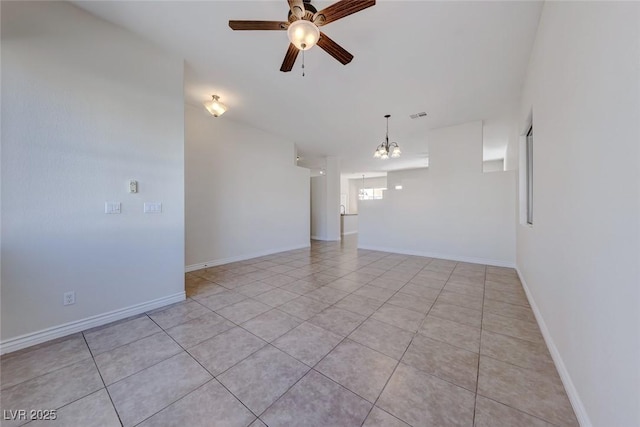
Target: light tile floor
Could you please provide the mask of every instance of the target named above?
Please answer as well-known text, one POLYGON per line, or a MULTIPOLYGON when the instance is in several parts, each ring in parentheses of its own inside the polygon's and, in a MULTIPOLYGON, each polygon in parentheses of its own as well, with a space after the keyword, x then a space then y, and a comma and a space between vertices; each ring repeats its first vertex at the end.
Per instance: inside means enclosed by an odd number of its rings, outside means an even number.
MULTIPOLYGON (((91 426, 320 426, 574 426, 578 424, 515 271, 511 269, 357 249, 353 239, 340 243, 313 242, 312 247, 196 271, 186 274, 187 301, 3 356, 0 397, 3 410, 57 409, 57 421, 32 422, 28 425, 91 426)), ((2 426, 20 426, 28 421, 3 420, 2 426)))

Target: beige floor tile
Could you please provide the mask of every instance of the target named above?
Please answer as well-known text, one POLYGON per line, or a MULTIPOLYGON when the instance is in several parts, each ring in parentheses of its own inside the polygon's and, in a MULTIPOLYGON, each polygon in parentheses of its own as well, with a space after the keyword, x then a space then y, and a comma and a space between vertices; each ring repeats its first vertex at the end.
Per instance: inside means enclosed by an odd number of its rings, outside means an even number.
POLYGON ((386 303, 396 306, 426 314, 429 310, 435 300, 435 297, 431 298, 423 298, 418 296, 402 293, 404 292, 398 292, 389 299, 386 303))
POLYGON ((165 330, 182 323, 199 317, 211 311, 196 301, 189 300, 172 305, 168 308, 164 308, 147 313, 152 320, 165 330))
POLYGON ((28 424, 29 427, 74 427, 78 426, 87 427, 120 427, 121 425, 114 407, 108 394, 105 388, 87 396, 57 410, 56 416, 56 420, 46 420, 34 421, 28 424))
POLYGON ((553 427, 553 425, 542 420, 482 396, 477 395, 476 400, 474 427, 510 427, 517 426, 540 427, 553 427))
POLYGON ((427 286, 409 282, 403 287, 399 290, 399 292, 430 300, 434 300, 439 296, 440 290, 427 286))
POLYGON ((219 376, 218 380, 255 414, 260 414, 265 410, 303 376, 309 371, 309 367, 283 352, 272 346, 266 346, 219 376))
POLYGON ((357 295, 349 295, 336 303, 334 306, 363 316, 369 316, 375 312, 383 303, 378 300, 357 295))
POLYGON ((306 364, 309 366, 313 366, 317 363, 337 345, 342 339, 342 337, 320 327, 305 322, 273 342, 273 345, 306 364))
POLYGON ((396 360, 353 341, 346 339, 327 355, 314 369, 323 374, 372 403, 376 400, 397 364, 396 360))
POLYGON ((327 286, 347 292, 351 293, 363 286, 363 284, 353 281, 346 279, 342 278, 328 284, 327 286))
POLYGON ((350 339, 382 353, 397 360, 401 358, 407 348, 413 337, 413 333, 374 319, 368 319, 349 335, 350 339))
POLYGON ((531 308, 488 299, 484 299, 484 311, 500 315, 505 317, 509 317, 536 323, 535 317, 531 308))
POLYGON ((307 320, 319 313, 330 306, 330 304, 312 298, 308 298, 305 296, 301 296, 286 303, 278 307, 278 309, 303 320, 307 320))
POLYGON ((520 294, 509 292, 498 291, 490 289, 485 290, 485 298, 508 303, 513 304, 520 305, 525 307, 529 307, 529 303, 524 293, 520 294))
POLYGON ((475 296, 461 294, 445 290, 443 290, 438 296, 438 302, 445 303, 453 305, 457 305, 468 308, 476 310, 482 310, 483 304, 483 298, 475 296))
POLYGON ((350 294, 344 291, 326 286, 323 286, 305 295, 306 297, 320 301, 329 304, 334 304, 343 298, 350 294))
POLYGON ((248 297, 253 297, 272 290, 276 289, 276 287, 267 284, 262 282, 257 281, 250 284, 239 287, 235 289, 235 292, 242 294, 248 297))
POLYGON ((378 300, 384 302, 388 300, 396 291, 391 290, 374 286, 368 284, 353 292, 353 295, 357 295, 366 297, 378 300))
POLYGON ((384 276, 380 276, 369 283, 369 285, 375 286, 387 289, 394 291, 398 291, 401 288, 406 285, 407 281, 413 276, 411 276, 405 280, 390 278, 384 276))
POLYGON ((419 331, 419 333, 440 341, 474 352, 478 353, 480 344, 480 334, 481 330, 470 326, 429 315, 428 315, 419 331))
MULTIPOLYGON (((28 411, 35 410, 57 409, 99 390, 104 387, 97 369, 92 359, 85 359, 79 362, 2 390, 2 409, 7 411, 11 410, 15 411, 20 409, 28 411)), ((10 427, 24 424, 27 421, 13 420, 3 420, 2 427, 10 427)))
POLYGON ((268 342, 272 341, 283 335, 300 324, 302 320, 276 309, 273 309, 242 324, 241 327, 268 342))
POLYGON ((242 323, 270 310, 273 307, 253 299, 249 298, 218 310, 216 310, 216 313, 237 324, 242 323))
POLYGON ((4 389, 77 362, 92 357, 82 335, 78 334, 31 347, 2 356, 0 360, 0 367, 2 383, 1 388, 4 389))
POLYGON ((475 393, 478 370, 478 354, 418 334, 413 340, 407 351, 402 359, 402 362, 429 374, 433 375, 467 389, 475 393))
POLYGON ((215 313, 211 312, 202 316, 169 329, 165 331, 186 350, 204 341, 228 330, 236 326, 236 325, 215 313))
POLYGON ((478 385, 478 394, 489 398, 557 425, 574 426, 578 425, 570 403, 559 378, 542 375, 536 371, 522 368, 481 355, 478 385))
POLYGON ((358 314, 348 311, 333 307, 329 307, 322 312, 311 318, 308 322, 312 324, 323 328, 343 337, 348 335, 363 322, 366 318, 358 314))
POLYGON ((444 303, 438 301, 433 306, 429 313, 429 315, 465 324, 476 328, 480 328, 482 323, 482 311, 470 309, 465 307, 444 303))
POLYGON ((374 406, 362 427, 410 427, 410 426, 397 418, 382 410, 375 406, 374 406))
POLYGON ((150 336, 134 342, 100 354, 95 357, 95 361, 106 385, 109 385, 138 372, 172 356, 184 350, 170 337, 164 331, 150 336))
POLYGON ((177 426, 200 427, 245 427, 256 417, 216 380, 212 380, 164 409, 142 423, 139 427, 173 427, 177 426))
POLYGON ((157 412, 196 389, 211 379, 211 375, 186 353, 182 353, 175 356, 112 385, 107 388, 122 422, 125 427, 136 425, 157 412))
POLYGON ((260 417, 271 427, 325 427, 329 426, 336 427, 349 427, 361 425, 368 414, 371 407, 370 403, 313 370, 311 371, 295 385, 260 417))
POLYGON ((425 316, 423 313, 418 312, 389 304, 385 304, 377 310, 371 317, 371 318, 400 328, 412 332, 416 332, 420 326, 425 316))
POLYGON ((145 315, 143 315, 132 319, 118 322, 84 332, 85 338, 94 357, 99 354, 162 331, 154 322, 145 315))
POLYGON ((506 335, 536 343, 545 343, 537 324, 530 322, 502 316, 491 313, 484 313, 482 328, 488 331, 501 334, 506 335))
POLYGON ((276 307, 296 298, 299 296, 298 294, 281 289, 275 289, 259 295, 254 298, 259 301, 272 307, 276 307))
POLYGON ((268 343, 239 327, 236 327, 207 340, 189 349, 189 353, 213 375, 217 376, 261 348, 268 343))
POLYGON ((516 338, 483 330, 481 344, 481 354, 487 356, 525 368, 532 369, 550 375, 557 375, 556 369, 550 354, 545 344, 541 343, 534 343, 529 341, 516 338))
POLYGON ((450 280, 447 283, 444 288, 444 290, 460 294, 473 296, 481 298, 484 294, 484 287, 481 285, 474 285, 457 283, 450 280))
POLYGON ((247 298, 246 296, 232 291, 227 290, 223 292, 219 292, 197 301, 212 310, 218 310, 241 301, 247 298))
POLYGON ((474 393, 427 374, 401 363, 394 373, 378 401, 377 406, 413 426, 472 426, 475 398, 474 393))

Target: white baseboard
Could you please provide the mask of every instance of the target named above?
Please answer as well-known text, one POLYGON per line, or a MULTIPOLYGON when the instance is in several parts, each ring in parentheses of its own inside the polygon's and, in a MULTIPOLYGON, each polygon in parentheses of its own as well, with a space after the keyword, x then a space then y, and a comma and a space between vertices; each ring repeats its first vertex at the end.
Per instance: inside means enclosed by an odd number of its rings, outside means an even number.
POLYGON ((215 266, 256 258, 282 252, 306 248, 310 247, 310 243, 302 245, 296 245, 288 247, 272 249, 258 252, 231 257, 213 260, 186 266, 184 271, 189 272, 215 266))
POLYGON ((515 263, 509 261, 489 259, 483 258, 462 256, 433 252, 426 252, 394 248, 382 247, 358 244, 358 248, 368 250, 418 256, 464 262, 488 265, 494 266, 515 268, 515 263))
POLYGON ((186 296, 184 291, 175 294, 105 313, 79 320, 52 327, 6 340, 0 343, 0 354, 10 353, 25 348, 48 341, 69 335, 142 313, 171 304, 185 300, 186 296))
POLYGON ((342 233, 343 236, 356 234, 359 232, 357 231, 350 231, 352 232, 342 233))
POLYGON ((515 267, 528 300, 550 353, 568 396, 579 423, 581 427, 593 427, 585 408, 559 352, 553 340, 528 286, 519 268, 515 267))

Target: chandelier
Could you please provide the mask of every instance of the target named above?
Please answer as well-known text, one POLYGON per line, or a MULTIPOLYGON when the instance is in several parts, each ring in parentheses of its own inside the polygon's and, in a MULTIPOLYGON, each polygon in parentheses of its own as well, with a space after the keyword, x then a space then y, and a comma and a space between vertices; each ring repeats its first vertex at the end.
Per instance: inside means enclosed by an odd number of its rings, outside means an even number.
POLYGON ((384 115, 387 121, 387 129, 386 134, 385 141, 378 146, 374 154, 374 158, 378 158, 384 160, 388 159, 389 157, 396 158, 400 157, 401 152, 399 146, 396 142, 389 142, 388 131, 388 122, 390 115, 384 115))

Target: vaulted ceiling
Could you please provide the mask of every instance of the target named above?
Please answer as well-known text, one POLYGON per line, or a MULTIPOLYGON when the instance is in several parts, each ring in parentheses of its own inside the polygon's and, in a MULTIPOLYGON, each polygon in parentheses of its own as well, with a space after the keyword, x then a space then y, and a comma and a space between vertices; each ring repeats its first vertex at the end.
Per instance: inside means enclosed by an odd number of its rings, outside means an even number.
MULTIPOLYGON (((287 74, 279 71, 288 43, 286 31, 232 31, 228 26, 229 19, 286 20, 288 9, 286 0, 260 1, 237 1, 74 1, 76 5, 104 19, 140 35, 185 60, 185 102, 199 106, 213 94, 218 94, 229 109, 225 116, 215 120, 237 120, 271 132, 296 143, 302 156, 310 162, 325 155, 340 156, 344 172, 377 171, 424 166, 428 155, 428 129, 478 120, 485 120, 485 159, 499 158, 503 155, 510 124, 517 106, 543 2, 433 1, 379 1, 375 6, 322 27, 325 33, 354 55, 353 61, 345 67, 316 46, 305 53, 305 77, 301 76, 301 54, 292 71, 287 74), (390 114, 390 139, 398 142, 404 153, 400 159, 381 161, 372 159, 373 151, 385 136, 385 114, 390 114), (410 119, 409 114, 426 111, 427 118, 410 119)), ((334 2, 313 0, 319 10, 334 2)))

